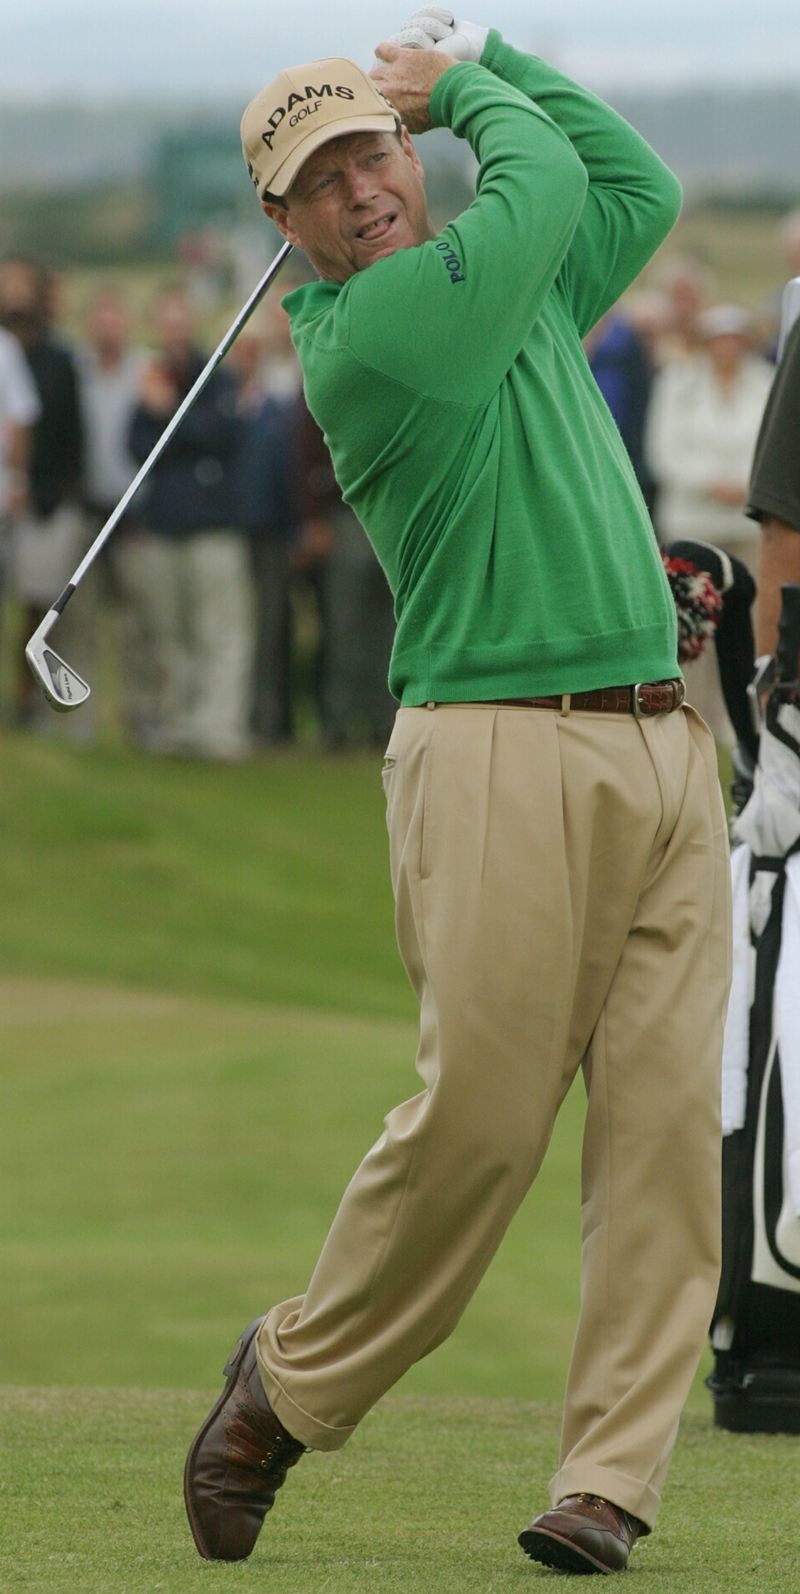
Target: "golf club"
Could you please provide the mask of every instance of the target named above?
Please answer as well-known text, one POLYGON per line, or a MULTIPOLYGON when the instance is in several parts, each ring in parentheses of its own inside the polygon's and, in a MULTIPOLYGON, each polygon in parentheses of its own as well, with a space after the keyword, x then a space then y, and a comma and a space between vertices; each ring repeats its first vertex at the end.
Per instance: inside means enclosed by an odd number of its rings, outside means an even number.
POLYGON ((70 580, 27 643, 25 653, 29 667, 51 705, 58 711, 67 712, 80 706, 90 695, 90 686, 48 645, 47 638, 79 584, 123 516, 128 506, 241 331, 291 252, 294 245, 287 242, 282 246, 169 422, 156 444, 79 564, 70 580))

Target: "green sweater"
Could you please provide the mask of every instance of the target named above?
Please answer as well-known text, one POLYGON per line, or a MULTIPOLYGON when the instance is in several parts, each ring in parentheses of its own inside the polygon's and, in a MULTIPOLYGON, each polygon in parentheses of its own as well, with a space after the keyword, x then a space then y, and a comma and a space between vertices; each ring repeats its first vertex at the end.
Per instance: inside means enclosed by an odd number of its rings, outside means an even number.
POLYGON ((645 507, 622 441, 588 366, 580 340, 641 270, 677 218, 679 184, 639 136, 609 108, 540 60, 520 54, 491 32, 480 64, 460 63, 444 72, 430 99, 431 119, 469 140, 480 164, 476 199, 434 239, 375 262, 342 284, 325 281, 305 285, 285 298, 310 408, 324 431, 343 493, 370 537, 394 593, 397 630, 388 684, 403 705, 579 691, 677 675, 675 612, 645 507))

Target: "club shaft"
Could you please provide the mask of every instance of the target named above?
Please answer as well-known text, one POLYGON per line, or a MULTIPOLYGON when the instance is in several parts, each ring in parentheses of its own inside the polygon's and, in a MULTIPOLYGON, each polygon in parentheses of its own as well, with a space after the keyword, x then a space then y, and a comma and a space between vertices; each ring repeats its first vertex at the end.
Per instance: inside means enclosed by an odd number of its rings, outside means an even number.
POLYGON ((293 248, 288 242, 282 246, 245 304, 200 373, 122 497, 87 551, 64 590, 53 606, 53 610, 62 613, 73 593, 124 515, 131 501, 152 470, 197 399, 256 308, 293 248))

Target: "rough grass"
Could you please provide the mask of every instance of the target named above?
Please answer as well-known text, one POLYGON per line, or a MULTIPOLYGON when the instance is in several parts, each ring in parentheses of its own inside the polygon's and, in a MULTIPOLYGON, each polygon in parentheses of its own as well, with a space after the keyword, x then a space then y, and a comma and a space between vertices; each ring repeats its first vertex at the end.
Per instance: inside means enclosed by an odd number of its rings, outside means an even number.
MULTIPOLYGON (((4 1451, 0 1524, 0 1588, 40 1594, 182 1594, 228 1590, 279 1590, 281 1594, 491 1594, 574 1584, 528 1562, 516 1545, 516 1534, 546 1502, 546 1485, 557 1453, 558 1409, 509 1401, 389 1398, 367 1418, 350 1444, 334 1456, 309 1455, 291 1475, 249 1563, 225 1567, 199 1561, 182 1514, 181 1475, 186 1447, 210 1403, 211 1393, 47 1388, 0 1390, 4 1451)), ((800 1586, 792 1510, 779 1508, 795 1463, 796 1440, 735 1437, 713 1431, 697 1416, 688 1416, 673 1464, 671 1486, 657 1531, 633 1552, 630 1577, 653 1594, 789 1594, 800 1586)))

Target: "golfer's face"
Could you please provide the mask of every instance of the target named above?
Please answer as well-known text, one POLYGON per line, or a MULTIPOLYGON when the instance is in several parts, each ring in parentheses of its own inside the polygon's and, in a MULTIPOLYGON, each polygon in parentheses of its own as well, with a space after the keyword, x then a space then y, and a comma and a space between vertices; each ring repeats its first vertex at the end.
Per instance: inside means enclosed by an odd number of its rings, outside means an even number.
POLYGON ((305 162, 287 195, 285 209, 265 204, 264 208, 289 240, 301 247, 324 278, 341 282, 389 254, 418 244, 431 235, 425 199, 423 169, 406 131, 400 140, 388 133, 349 134, 324 145, 305 162))

